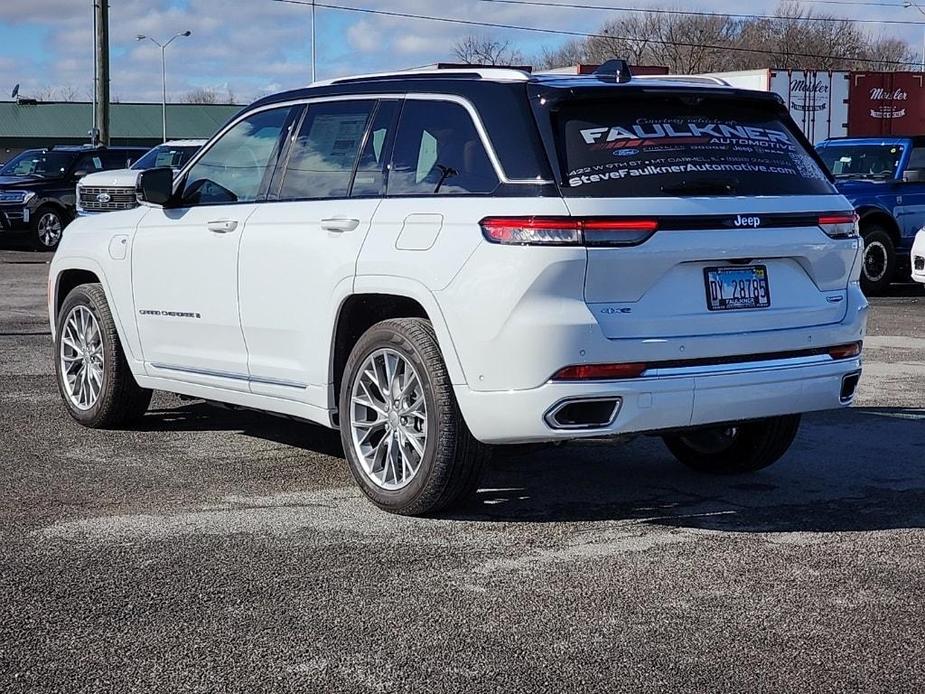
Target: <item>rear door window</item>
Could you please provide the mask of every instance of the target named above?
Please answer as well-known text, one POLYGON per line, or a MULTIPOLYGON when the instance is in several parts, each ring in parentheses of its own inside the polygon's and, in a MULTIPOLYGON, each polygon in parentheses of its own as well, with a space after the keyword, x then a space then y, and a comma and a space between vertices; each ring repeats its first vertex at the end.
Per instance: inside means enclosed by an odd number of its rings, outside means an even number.
POLYGON ((577 101, 563 105, 557 116, 558 149, 565 162, 565 195, 579 197, 674 197, 728 195, 822 195, 836 192, 825 174, 787 125, 770 105, 731 98, 648 95, 602 101, 577 101))
POLYGON ((376 104, 373 100, 319 103, 310 106, 297 136, 294 140, 279 194, 279 200, 318 199, 347 197, 360 146, 370 117, 376 104))
POLYGON ((391 147, 394 137, 396 117, 400 108, 400 101, 389 100, 380 102, 368 133, 359 159, 351 193, 355 197, 382 195, 385 191, 385 183, 388 172, 387 166, 391 152, 391 147))

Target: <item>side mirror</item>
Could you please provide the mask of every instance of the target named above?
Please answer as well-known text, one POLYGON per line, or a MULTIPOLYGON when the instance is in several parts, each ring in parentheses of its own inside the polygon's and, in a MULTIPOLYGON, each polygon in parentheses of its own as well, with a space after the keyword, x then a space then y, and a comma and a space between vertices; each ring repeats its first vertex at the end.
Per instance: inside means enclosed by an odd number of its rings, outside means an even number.
POLYGON ((89 172, 90 171, 81 169, 73 172, 73 177, 76 179, 80 179, 89 174, 89 172))
POLYGON ((136 196, 139 203, 156 206, 164 206, 171 200, 173 193, 173 170, 168 167, 160 167, 143 171, 139 176, 136 185, 136 196))
POLYGON ((909 169, 904 172, 902 180, 908 183, 920 183, 925 182, 925 169, 909 169))

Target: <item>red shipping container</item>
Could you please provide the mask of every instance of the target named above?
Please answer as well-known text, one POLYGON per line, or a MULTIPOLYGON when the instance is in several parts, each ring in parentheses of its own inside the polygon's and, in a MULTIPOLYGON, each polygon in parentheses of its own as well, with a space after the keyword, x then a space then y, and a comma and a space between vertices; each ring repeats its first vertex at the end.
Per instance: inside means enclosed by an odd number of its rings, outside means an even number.
POLYGON ((925 135, 925 73, 915 72, 852 72, 850 81, 848 127, 848 136, 906 136, 925 135))

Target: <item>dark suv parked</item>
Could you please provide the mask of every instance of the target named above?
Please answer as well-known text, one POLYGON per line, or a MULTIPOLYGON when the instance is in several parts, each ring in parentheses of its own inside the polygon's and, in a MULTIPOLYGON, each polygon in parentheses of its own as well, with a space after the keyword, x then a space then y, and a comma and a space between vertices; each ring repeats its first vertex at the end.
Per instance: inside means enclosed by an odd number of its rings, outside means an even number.
POLYGON ((39 250, 54 250, 59 242, 64 228, 75 215, 75 184, 82 176, 98 171, 125 168, 146 152, 145 148, 123 147, 55 146, 48 149, 27 150, 0 167, 0 232, 29 232, 33 247, 39 250))

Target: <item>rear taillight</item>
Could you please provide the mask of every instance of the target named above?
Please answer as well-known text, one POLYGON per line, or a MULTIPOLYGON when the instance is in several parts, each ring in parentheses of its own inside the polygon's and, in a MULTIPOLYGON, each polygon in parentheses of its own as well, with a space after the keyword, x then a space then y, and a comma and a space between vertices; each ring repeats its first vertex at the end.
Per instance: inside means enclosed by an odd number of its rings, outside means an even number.
POLYGON ((831 238, 838 239, 856 238, 859 236, 858 215, 854 213, 842 213, 838 214, 821 215, 817 221, 821 229, 831 238))
POLYGON ((485 239, 493 243, 508 245, 613 246, 634 246, 643 243, 658 230, 657 220, 648 219, 577 218, 572 217, 488 217, 480 222, 485 239))
POLYGON ((838 360, 851 358, 859 356, 862 350, 862 342, 854 342, 846 344, 835 346, 828 349, 829 355, 834 359, 838 360))
POLYGON ((618 363, 614 364, 593 364, 575 365, 564 368, 555 373, 551 380, 556 381, 603 380, 634 378, 642 375, 648 366, 644 363, 618 363))

